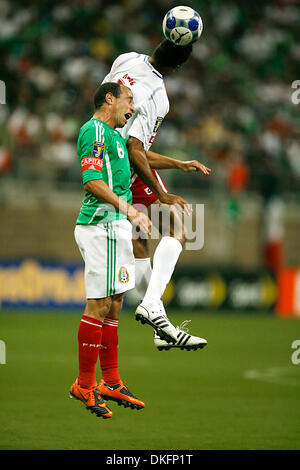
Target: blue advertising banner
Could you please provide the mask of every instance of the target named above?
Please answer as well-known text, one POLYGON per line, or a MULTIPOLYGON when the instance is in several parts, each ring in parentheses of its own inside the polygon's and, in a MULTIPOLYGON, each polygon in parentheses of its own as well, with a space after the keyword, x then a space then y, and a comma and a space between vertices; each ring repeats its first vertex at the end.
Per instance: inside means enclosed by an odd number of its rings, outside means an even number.
MULTIPOLYGON (((199 268, 177 267, 171 281, 168 285, 163 297, 165 304, 172 308, 177 308, 221 310, 274 310, 277 298, 277 284, 272 274, 264 270, 250 272, 237 269, 227 269, 219 270, 199 268)), ((0 306, 5 307, 75 308, 82 308, 85 304, 84 267, 83 264, 72 265, 55 263, 49 263, 31 259, 27 259, 17 262, 0 262, 0 306)), ((125 295, 124 307, 135 308, 141 300, 134 288, 125 295)))
POLYGON ((25 307, 81 307, 85 304, 84 271, 83 265, 66 265, 51 263, 46 263, 31 259, 28 259, 17 262, 0 262, 0 304, 4 307, 8 306, 25 307))

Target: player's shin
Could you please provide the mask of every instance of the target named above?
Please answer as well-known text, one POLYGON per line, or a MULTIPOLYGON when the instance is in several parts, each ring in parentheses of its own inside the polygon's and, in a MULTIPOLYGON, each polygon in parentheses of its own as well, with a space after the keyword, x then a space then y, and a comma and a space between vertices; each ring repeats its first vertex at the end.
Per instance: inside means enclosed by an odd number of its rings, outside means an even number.
POLYGON ((115 384, 120 382, 120 378, 118 370, 118 318, 106 317, 103 323, 102 334, 102 339, 100 348, 99 353, 100 364, 102 372, 102 378, 106 384, 115 384))
POLYGON ((153 259, 153 266, 152 275, 144 298, 142 303, 154 302, 160 305, 160 300, 164 292, 166 287, 170 280, 176 265, 177 261, 182 250, 182 244, 176 239, 169 236, 164 236, 161 240, 156 249, 153 259))
POLYGON ((78 383, 81 387, 88 388, 94 387, 97 383, 95 371, 95 367, 98 359, 102 333, 102 322, 86 315, 83 315, 79 326, 78 335, 78 350, 79 368, 78 383))

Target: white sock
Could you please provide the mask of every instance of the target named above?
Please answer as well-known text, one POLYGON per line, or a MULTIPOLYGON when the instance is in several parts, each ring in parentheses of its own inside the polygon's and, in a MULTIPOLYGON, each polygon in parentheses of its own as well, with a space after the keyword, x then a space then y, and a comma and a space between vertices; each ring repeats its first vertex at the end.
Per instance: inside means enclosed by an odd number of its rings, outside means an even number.
POLYGON ((160 309, 161 313, 165 316, 167 316, 164 305, 162 299, 160 299, 160 309))
MULTIPOLYGON (((137 292, 141 299, 143 298, 146 292, 152 273, 151 258, 135 258, 135 287, 137 292)), ((160 299, 160 307, 162 314, 166 316, 166 313, 162 299, 160 299)))
POLYGON ((153 303, 153 302, 159 304, 166 287, 170 280, 176 265, 177 261, 182 250, 182 244, 176 239, 169 236, 164 236, 157 246, 153 258, 153 266, 151 278, 143 301, 153 303))
POLYGON ((151 259, 149 258, 135 258, 135 287, 140 298, 141 299, 143 298, 147 289, 151 276, 152 272, 151 259))

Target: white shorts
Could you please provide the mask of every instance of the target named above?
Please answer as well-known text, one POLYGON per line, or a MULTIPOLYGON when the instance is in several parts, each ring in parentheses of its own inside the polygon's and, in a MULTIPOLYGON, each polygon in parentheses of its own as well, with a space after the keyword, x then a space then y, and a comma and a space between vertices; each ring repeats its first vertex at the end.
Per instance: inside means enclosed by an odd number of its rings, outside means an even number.
POLYGON ((134 288, 135 284, 135 263, 132 244, 132 224, 126 219, 94 225, 76 225, 74 233, 76 242, 78 246, 85 263, 85 269, 84 273, 85 279, 86 299, 93 299, 104 298, 118 294, 134 288))

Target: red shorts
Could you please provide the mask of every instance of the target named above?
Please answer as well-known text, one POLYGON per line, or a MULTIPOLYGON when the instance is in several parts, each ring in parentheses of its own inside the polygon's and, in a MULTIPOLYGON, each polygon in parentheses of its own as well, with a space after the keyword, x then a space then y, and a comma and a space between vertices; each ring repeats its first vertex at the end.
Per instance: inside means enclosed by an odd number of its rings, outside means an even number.
MULTIPOLYGON (((132 190, 133 200, 132 205, 141 204, 147 207, 157 200, 158 198, 142 180, 137 176, 131 185, 130 189, 132 190)), ((152 169, 154 175, 160 184, 162 188, 165 192, 168 192, 167 188, 164 183, 161 179, 156 170, 152 169)))

